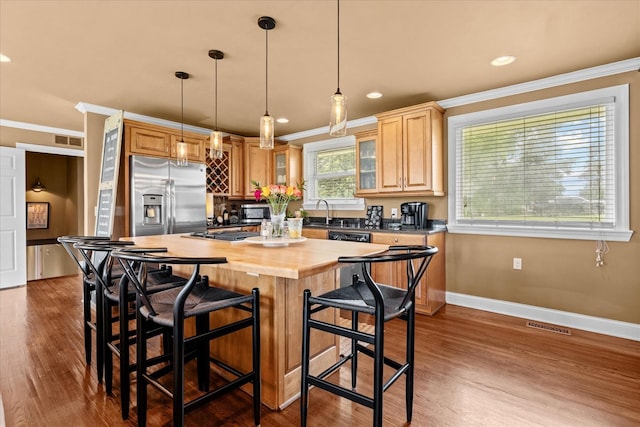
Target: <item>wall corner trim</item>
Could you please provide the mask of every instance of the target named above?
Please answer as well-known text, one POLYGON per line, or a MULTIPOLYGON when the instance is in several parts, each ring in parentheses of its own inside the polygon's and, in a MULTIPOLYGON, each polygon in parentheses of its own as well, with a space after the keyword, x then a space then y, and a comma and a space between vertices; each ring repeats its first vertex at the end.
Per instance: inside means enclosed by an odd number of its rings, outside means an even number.
POLYGON ((446 292, 446 303, 450 304, 531 320, 539 321, 601 334, 633 340, 640 341, 640 324, 619 321, 574 313, 523 304, 451 292, 446 292))

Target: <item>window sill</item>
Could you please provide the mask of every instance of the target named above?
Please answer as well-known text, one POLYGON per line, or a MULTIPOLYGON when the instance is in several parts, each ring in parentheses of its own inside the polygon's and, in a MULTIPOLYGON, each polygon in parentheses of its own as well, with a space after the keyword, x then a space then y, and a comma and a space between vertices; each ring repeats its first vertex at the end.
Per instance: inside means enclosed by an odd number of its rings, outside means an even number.
MULTIPOLYGON (((327 200, 330 210, 349 210, 353 211, 364 210, 366 206, 364 200, 365 199, 355 199, 353 200, 327 200)), ((317 202, 316 200, 308 202, 303 202, 302 209, 306 211, 323 211, 326 209, 324 203, 321 203, 319 207, 317 207, 317 202)))
POLYGON ((601 240, 627 242, 632 238, 633 230, 579 230, 567 228, 539 228, 506 226, 494 227, 496 226, 475 225, 471 226, 447 224, 448 233, 461 234, 491 235, 500 236, 544 238, 572 239, 577 240, 601 240))

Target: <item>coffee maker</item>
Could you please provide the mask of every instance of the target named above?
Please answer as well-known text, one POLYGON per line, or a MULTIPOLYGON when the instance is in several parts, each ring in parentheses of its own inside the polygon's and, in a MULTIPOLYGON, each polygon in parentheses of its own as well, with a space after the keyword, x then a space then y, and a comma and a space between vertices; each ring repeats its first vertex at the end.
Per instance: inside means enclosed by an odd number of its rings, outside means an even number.
POLYGON ((407 202, 401 204, 401 223, 403 228, 409 228, 422 229, 427 228, 428 204, 424 202, 407 202))

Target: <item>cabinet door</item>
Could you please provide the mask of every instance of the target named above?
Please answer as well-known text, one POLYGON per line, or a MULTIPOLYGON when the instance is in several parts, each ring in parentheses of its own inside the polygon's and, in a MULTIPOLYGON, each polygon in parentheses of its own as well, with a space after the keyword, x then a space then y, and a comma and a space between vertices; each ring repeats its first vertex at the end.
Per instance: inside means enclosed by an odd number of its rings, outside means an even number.
POLYGON ((250 181, 256 181, 263 185, 272 184, 271 177, 271 150, 264 150, 259 147, 259 141, 245 143, 244 150, 244 165, 245 169, 244 184, 245 197, 250 199, 254 197, 254 187, 250 181))
POLYGON ((381 193, 402 191, 403 187, 403 160, 402 117, 393 117, 382 120, 378 123, 378 147, 377 151, 378 159, 376 164, 378 176, 378 191, 381 193))
POLYGON ((356 195, 377 193, 377 168, 376 164, 377 136, 377 131, 368 131, 356 134, 356 195))
MULTIPOLYGON (((431 315, 435 314, 441 307, 445 305, 446 297, 446 285, 445 256, 446 248, 445 244, 446 240, 446 232, 427 235, 427 245, 438 247, 438 253, 433 257, 429 266, 425 274, 426 278, 426 286, 421 286, 416 294, 416 308, 419 313, 431 315)), ((425 279, 422 280, 424 285, 425 279)))
POLYGON ((432 156, 431 133, 431 113, 430 109, 402 116, 403 142, 403 191, 423 191, 432 189, 432 178, 431 174, 432 156))
POLYGON ((303 225, 302 234, 303 236, 308 238, 321 239, 327 239, 328 231, 323 229, 316 229, 305 227, 303 225))
POLYGON ((276 146, 273 151, 272 161, 273 177, 271 182, 281 185, 299 185, 302 181, 302 148, 297 146, 285 145, 280 146, 276 146))
POLYGON ((165 157, 168 155, 170 142, 170 136, 168 133, 155 130, 130 126, 128 131, 129 145, 131 153, 155 156, 165 157))
POLYGON ((240 199, 244 198, 243 163, 244 165, 243 152, 243 141, 233 140, 231 141, 230 158, 230 198, 236 199, 240 199))
MULTIPOLYGON (((198 138, 190 136, 184 135, 184 141, 187 145, 187 157, 189 161, 201 163, 205 163, 205 142, 204 138, 198 138)), ((176 159, 177 155, 177 143, 182 139, 181 135, 177 135, 171 134, 171 157, 176 159)))
MULTIPOLYGON (((373 278, 377 281, 381 283, 406 289, 407 285, 406 280, 406 262, 398 262, 396 263, 383 263, 372 265, 373 278)), ((388 246, 399 245, 424 245, 425 239, 424 235, 417 235, 386 233, 372 233, 372 243, 388 245, 388 246)), ((422 282, 420 286, 425 285, 422 282)))

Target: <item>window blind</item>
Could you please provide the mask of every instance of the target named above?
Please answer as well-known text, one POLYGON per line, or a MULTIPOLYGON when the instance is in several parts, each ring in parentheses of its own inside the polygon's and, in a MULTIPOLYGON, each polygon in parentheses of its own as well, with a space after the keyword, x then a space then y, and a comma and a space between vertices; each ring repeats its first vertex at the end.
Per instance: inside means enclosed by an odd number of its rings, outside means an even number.
POLYGON ((546 227, 615 228, 615 182, 614 99, 597 100, 588 105, 556 107, 554 111, 548 111, 465 125, 456 129, 456 215, 458 223, 465 224, 542 226, 546 227))

